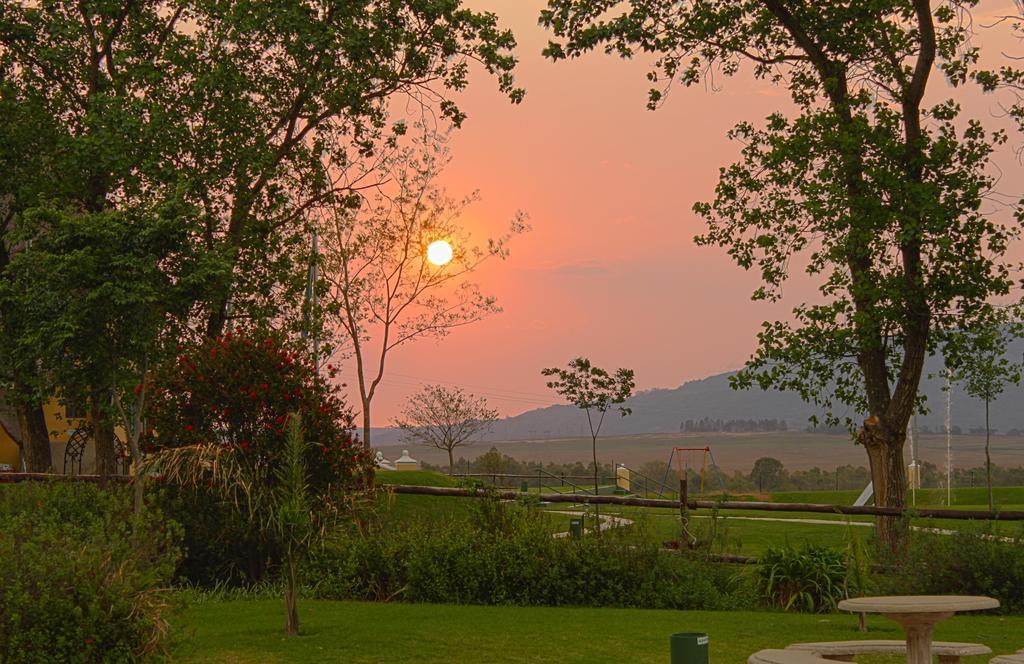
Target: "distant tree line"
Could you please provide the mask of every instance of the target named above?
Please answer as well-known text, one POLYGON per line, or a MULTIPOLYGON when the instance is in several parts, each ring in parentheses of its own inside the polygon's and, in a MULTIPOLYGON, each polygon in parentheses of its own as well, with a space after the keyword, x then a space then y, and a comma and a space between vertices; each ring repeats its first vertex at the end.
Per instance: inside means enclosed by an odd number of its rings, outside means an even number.
POLYGON ((767 432, 788 431, 786 420, 777 419, 733 419, 725 420, 706 417, 699 420, 688 419, 680 423, 680 432, 708 433, 717 432, 743 433, 754 432, 767 432))
MULTIPOLYGON (((845 427, 819 426, 807 425, 803 431, 807 433, 815 433, 841 435, 849 435, 849 431, 845 427)), ((986 432, 985 427, 971 427, 966 430, 958 425, 951 425, 950 434, 956 436, 967 435, 984 436, 986 432)), ((945 430, 944 426, 931 427, 927 425, 919 425, 916 429, 916 433, 922 435, 945 435, 945 430)), ((1024 431, 1017 428, 1010 428, 1004 432, 994 428, 990 430, 991 435, 1002 435, 1016 437, 1024 435, 1024 431)))

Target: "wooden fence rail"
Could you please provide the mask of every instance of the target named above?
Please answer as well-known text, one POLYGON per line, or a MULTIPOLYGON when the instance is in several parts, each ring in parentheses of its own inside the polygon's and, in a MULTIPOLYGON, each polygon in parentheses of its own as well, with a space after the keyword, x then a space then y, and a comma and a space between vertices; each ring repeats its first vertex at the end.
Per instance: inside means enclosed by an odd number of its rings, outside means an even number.
MULTIPOLYGON (((957 510, 930 508, 909 508, 905 509, 869 506, 853 506, 803 503, 785 503, 690 500, 686 502, 689 509, 750 510, 754 511, 822 513, 829 514, 880 516, 901 516, 905 514, 918 517, 969 520, 987 520, 1024 521, 1024 511, 957 510)), ((679 500, 639 498, 634 497, 570 494, 528 494, 541 500, 554 503, 578 503, 631 506, 645 508, 658 508, 679 509, 679 500)), ((390 485, 394 493, 459 497, 481 497, 487 494, 483 491, 461 488, 416 486, 412 485, 390 485)), ((513 499, 528 495, 513 491, 497 491, 498 498, 513 499)))
POLYGON ((77 481, 93 483, 129 483, 134 479, 128 475, 93 475, 89 474, 69 475, 54 473, 36 473, 2 472, 0 476, 0 484, 9 483, 16 483, 28 481, 77 481))
MULTIPOLYGON (((916 517, 968 520, 1024 521, 1024 511, 957 510, 933 508, 897 508, 800 503, 688 500, 686 504, 688 509, 744 510, 778 512, 800 512, 847 515, 886 516, 901 516, 905 514, 916 517)), ((574 494, 525 494, 514 491, 499 491, 495 494, 502 499, 517 499, 526 495, 551 503, 578 503, 656 508, 679 509, 681 503, 677 500, 642 498, 621 496, 574 494)), ((0 473, 0 484, 27 481, 66 480, 93 482, 132 482, 131 476, 68 475, 37 473, 0 473)), ((409 485, 385 485, 388 489, 400 494, 428 495, 458 497, 483 497, 487 492, 474 489, 409 485)))

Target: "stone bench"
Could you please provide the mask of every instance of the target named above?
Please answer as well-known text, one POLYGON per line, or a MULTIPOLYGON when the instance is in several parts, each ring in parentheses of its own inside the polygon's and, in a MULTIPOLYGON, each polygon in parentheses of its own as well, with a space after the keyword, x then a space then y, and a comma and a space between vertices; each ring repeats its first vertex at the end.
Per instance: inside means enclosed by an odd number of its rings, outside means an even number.
MULTIPOLYGON (((798 643, 787 646, 787 650, 812 653, 820 657, 834 661, 854 661, 855 656, 863 654, 906 654, 906 642, 899 640, 853 640, 849 641, 806 643, 798 643)), ((990 654, 992 649, 982 644, 937 641, 932 643, 932 654, 938 656, 940 664, 958 664, 963 656, 990 654)), ((997 664, 1018 664, 1017 662, 1008 661, 997 664)), ((1023 660, 1019 664, 1024 664, 1023 660)))
POLYGON ((748 664, 832 664, 832 660, 824 659, 811 652, 797 650, 769 649, 764 649, 753 654, 747 660, 748 664))
POLYGON ((990 660, 990 664, 1024 664, 1024 648, 1015 654, 998 656, 990 660))

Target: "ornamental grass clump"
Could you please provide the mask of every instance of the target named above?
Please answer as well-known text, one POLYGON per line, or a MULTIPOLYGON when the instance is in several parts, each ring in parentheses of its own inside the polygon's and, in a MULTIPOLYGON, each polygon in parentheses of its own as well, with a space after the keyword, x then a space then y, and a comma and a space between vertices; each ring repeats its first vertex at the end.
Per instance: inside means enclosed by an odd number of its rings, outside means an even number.
POLYGON ((845 597, 848 577, 846 561, 843 552, 820 546, 806 545, 798 549, 787 547, 771 547, 761 556, 756 573, 758 589, 763 601, 771 607, 805 612, 824 613, 835 609, 839 600, 845 597))

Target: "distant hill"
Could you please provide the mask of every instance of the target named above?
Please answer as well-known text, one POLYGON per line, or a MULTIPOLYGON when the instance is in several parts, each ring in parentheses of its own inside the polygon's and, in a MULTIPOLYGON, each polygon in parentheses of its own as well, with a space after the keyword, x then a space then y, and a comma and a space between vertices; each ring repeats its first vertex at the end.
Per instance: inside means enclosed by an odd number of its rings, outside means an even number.
MULTIPOLYGON (((609 411, 601 434, 618 435, 679 432, 681 423, 688 419, 776 419, 785 420, 790 430, 804 430, 815 410, 793 393, 761 390, 734 391, 728 385, 729 372, 689 382, 673 389, 653 389, 638 393, 626 402, 633 414, 625 418, 609 411)), ((487 440, 519 440, 579 436, 587 434, 586 418, 574 407, 563 404, 528 411, 496 422, 487 440)), ((943 431, 946 399, 943 379, 927 377, 942 372, 942 358, 928 358, 922 388, 931 410, 929 414, 917 417, 917 426, 943 431)), ((991 408, 991 422, 994 429, 1003 432, 1014 429, 1024 431, 1024 387, 1010 385, 991 408)), ((983 403, 970 397, 958 386, 954 384, 951 397, 951 421, 965 432, 985 425, 983 403)), ((397 441, 397 432, 387 429, 375 430, 374 444, 389 444, 397 441)), ((1024 352, 1024 340, 1011 345, 1009 357, 1020 358, 1024 352)))

